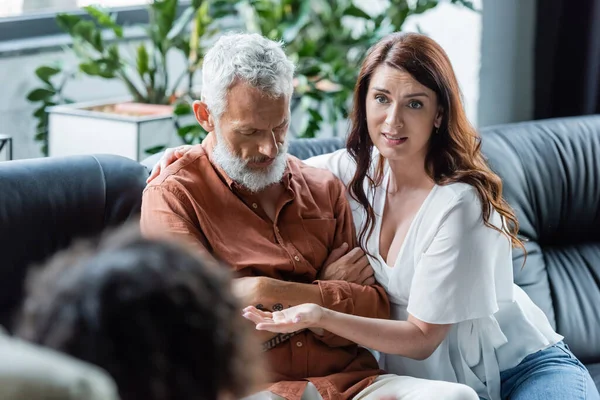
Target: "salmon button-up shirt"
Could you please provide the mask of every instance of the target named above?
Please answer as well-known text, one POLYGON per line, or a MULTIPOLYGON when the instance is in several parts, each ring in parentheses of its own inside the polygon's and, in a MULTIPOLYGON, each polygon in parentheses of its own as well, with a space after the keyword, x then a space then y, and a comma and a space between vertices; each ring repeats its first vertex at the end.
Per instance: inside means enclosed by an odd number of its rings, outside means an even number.
MULTIPOLYGON (((318 285, 324 306, 335 311, 370 317, 389 318, 389 302, 384 290, 379 286, 364 286, 344 281, 327 281, 315 280, 331 250, 345 242, 354 246, 356 242, 351 212, 343 185, 330 172, 305 165, 295 157, 288 156, 286 171, 280 184, 284 186, 283 195, 277 200, 274 221, 268 218, 253 195, 236 184, 219 168, 211 163, 211 153, 216 140, 211 133, 206 140, 167 168, 146 187, 143 196, 141 222, 142 232, 147 236, 173 238, 190 243, 201 251, 208 252, 229 265, 241 276, 263 276, 306 284, 318 285)), ((322 337, 308 330, 299 333, 266 352, 272 383, 266 389, 282 397, 292 400, 300 399, 308 381, 312 382, 324 399, 349 399, 368 386, 382 373, 375 359, 367 349, 327 332, 322 337)))

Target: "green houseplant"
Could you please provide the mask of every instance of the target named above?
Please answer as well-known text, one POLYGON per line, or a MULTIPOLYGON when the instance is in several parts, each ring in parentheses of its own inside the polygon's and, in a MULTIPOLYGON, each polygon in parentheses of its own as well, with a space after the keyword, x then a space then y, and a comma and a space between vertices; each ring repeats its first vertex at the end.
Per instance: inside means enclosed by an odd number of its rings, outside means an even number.
MULTIPOLYGON (((440 0, 388 0, 389 6, 374 14, 360 8, 351 0, 242 0, 237 3, 247 30, 260 33, 272 39, 285 41, 287 54, 297 63, 297 81, 295 106, 303 109, 305 118, 297 133, 302 137, 314 137, 321 128, 323 121, 332 124, 347 118, 354 85, 356 81, 360 64, 370 46, 389 33, 402 30, 404 23, 408 17, 422 13, 437 6, 440 0)), ((450 0, 450 2, 474 10, 472 2, 465 0, 450 0)))
MULTIPOLYGON (((195 97, 191 85, 194 75, 202 65, 203 43, 215 33, 214 22, 223 17, 237 13, 245 30, 260 33, 269 38, 284 41, 287 53, 297 65, 296 86, 293 108, 301 108, 303 117, 300 125, 292 128, 293 134, 302 137, 315 137, 325 122, 333 125, 347 117, 360 63, 369 47, 386 34, 401 30, 407 18, 436 7, 440 0, 390 0, 387 8, 373 14, 358 7, 352 0, 203 0, 194 0, 180 17, 176 16, 178 0, 156 0, 148 7, 151 22, 147 28, 149 43, 138 45, 134 57, 124 57, 115 43, 107 44, 102 35, 102 30, 110 30, 117 38, 122 36, 123 27, 116 25, 114 15, 95 7, 85 7, 92 21, 71 15, 58 15, 57 21, 73 38, 73 49, 80 62, 77 73, 109 79, 121 79, 135 100, 142 103, 173 104, 177 131, 183 143, 197 143, 206 134, 198 124, 181 125, 177 117, 191 113, 190 100, 195 97), (178 77, 171 77, 166 67, 166 54, 170 51, 180 51, 186 59, 186 71, 178 77), (179 84, 187 77, 188 87, 182 91, 179 84)), ((29 100, 40 104, 33 114, 38 120, 36 140, 46 143, 48 123, 46 107, 71 101, 62 95, 65 84, 74 76, 74 71, 64 71, 55 65, 39 67, 35 72, 43 85, 27 94, 29 100)), ((473 9, 473 2, 465 0, 448 0, 452 3, 473 9)), ((159 146, 146 151, 150 153, 161 150, 159 146)))
MULTIPOLYGON (((85 7, 86 15, 58 14, 56 18, 57 24, 71 36, 73 43, 72 49, 79 62, 76 70, 67 70, 56 64, 40 66, 35 72, 41 84, 26 95, 28 100, 39 104, 33 115, 38 121, 35 139, 42 143, 42 152, 47 155, 48 116, 47 107, 72 102, 63 95, 65 85, 79 74, 108 79, 118 79, 125 85, 134 102, 161 105, 172 105, 175 116, 182 116, 192 112, 187 100, 193 96, 192 87, 194 76, 202 64, 204 51, 203 43, 217 32, 212 23, 228 13, 226 1, 195 0, 178 16, 179 0, 156 0, 148 5, 149 23, 145 28, 148 40, 140 42, 129 54, 124 54, 116 41, 108 42, 105 37, 109 31, 116 39, 123 38, 123 27, 116 23, 116 16, 105 10, 94 6, 85 7), (173 51, 181 53, 186 63, 184 72, 174 77, 167 67, 167 55, 173 51), (180 87, 187 80, 187 88, 180 87)), ((177 131, 184 143, 198 142, 205 134, 197 123, 182 127, 176 118, 177 131)), ((161 148, 147 149, 148 153, 156 152, 161 148)))

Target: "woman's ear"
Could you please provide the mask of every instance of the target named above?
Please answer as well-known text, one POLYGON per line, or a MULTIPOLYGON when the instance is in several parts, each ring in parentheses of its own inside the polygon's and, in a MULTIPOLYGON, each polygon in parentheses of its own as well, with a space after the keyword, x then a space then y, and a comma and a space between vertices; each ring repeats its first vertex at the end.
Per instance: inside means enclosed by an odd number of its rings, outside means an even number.
POLYGON ((441 125, 443 117, 444 111, 442 107, 438 107, 438 108, 434 122, 434 125, 438 130, 441 125))
POLYGON ((214 130, 215 124, 214 118, 209 110, 207 106, 204 102, 197 100, 193 102, 193 111, 198 122, 207 132, 211 132, 214 130))

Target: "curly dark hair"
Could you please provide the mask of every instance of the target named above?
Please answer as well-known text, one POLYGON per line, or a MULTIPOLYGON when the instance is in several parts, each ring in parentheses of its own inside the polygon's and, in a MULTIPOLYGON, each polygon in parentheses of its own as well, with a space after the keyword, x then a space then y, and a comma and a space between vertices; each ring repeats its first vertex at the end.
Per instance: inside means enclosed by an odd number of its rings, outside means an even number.
POLYGON ((240 306, 232 294, 227 269, 209 260, 201 259, 175 244, 142 238, 137 229, 129 228, 94 240, 79 243, 55 257, 44 267, 31 273, 26 284, 27 295, 17 329, 17 336, 53 348, 105 369, 115 380, 122 400, 144 399, 155 400, 218 399, 224 396, 238 398, 248 394, 258 376, 257 359, 259 346, 254 344, 241 315, 240 306))

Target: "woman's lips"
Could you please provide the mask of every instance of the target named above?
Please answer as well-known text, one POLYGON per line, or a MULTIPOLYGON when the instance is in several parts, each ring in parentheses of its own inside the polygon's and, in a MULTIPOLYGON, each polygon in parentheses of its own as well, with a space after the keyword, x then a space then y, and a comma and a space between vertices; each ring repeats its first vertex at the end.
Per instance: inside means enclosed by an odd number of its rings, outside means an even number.
POLYGON ((405 142, 409 138, 400 136, 395 136, 390 134, 382 133, 382 135, 385 139, 388 144, 393 145, 399 145, 405 142))

